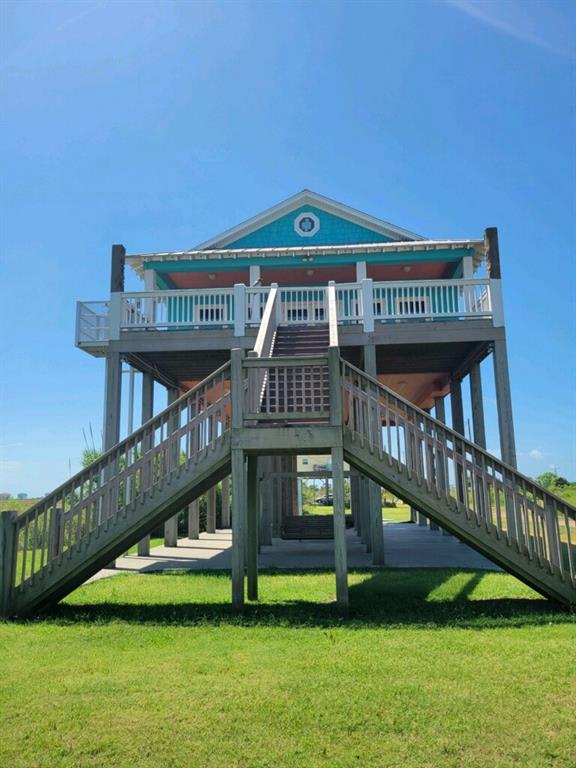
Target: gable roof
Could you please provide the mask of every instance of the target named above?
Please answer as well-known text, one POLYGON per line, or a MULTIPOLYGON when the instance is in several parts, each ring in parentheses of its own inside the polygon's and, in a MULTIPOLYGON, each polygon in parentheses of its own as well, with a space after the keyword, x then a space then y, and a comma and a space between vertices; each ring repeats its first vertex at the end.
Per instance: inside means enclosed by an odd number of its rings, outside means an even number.
POLYGON ((354 223, 397 241, 426 240, 422 236, 391 224, 326 197, 306 189, 228 230, 197 245, 192 250, 219 249, 249 234, 296 209, 304 205, 310 205, 354 223))

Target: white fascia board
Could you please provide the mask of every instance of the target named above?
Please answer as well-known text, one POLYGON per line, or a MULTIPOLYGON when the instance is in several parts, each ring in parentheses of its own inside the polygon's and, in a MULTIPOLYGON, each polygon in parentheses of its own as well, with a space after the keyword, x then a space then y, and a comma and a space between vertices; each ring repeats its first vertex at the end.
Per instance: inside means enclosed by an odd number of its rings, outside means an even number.
POLYGON ((308 190, 304 190, 278 204, 226 231, 195 246, 192 250, 203 250, 221 248, 241 237, 245 236, 293 210, 304 205, 312 205, 334 215, 339 216, 359 225, 373 230, 388 237, 404 240, 426 240, 423 236, 417 234, 396 226, 331 199, 308 190))

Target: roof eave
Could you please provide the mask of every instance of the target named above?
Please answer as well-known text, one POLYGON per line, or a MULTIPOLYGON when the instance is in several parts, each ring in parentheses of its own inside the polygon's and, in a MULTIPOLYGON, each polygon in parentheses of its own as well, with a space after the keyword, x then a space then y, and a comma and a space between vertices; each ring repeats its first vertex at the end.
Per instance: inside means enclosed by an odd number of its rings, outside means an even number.
POLYGON ((475 271, 485 257, 485 240, 473 240, 469 240, 407 241, 399 241, 384 243, 364 243, 341 245, 309 246, 261 248, 193 250, 176 252, 159 252, 126 256, 126 262, 142 277, 145 263, 153 261, 214 260, 246 258, 278 257, 284 255, 324 255, 337 254, 341 255, 358 253, 415 252, 446 249, 454 250, 464 248, 473 249, 474 269, 475 271))

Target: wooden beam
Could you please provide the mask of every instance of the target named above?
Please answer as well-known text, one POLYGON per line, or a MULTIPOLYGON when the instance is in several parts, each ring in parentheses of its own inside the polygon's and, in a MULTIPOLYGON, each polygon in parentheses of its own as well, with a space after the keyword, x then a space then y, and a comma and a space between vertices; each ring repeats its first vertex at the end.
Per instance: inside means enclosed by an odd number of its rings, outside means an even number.
POLYGON ((247 512, 246 483, 244 461, 245 457, 243 449, 233 449, 231 451, 232 506, 232 604, 234 608, 239 609, 244 605, 245 593, 244 595, 245 545, 246 523, 247 512))
MULTIPOLYGON (((153 417, 154 380, 151 374, 147 373, 143 373, 142 378, 141 418, 141 424, 143 424, 153 417)), ((138 556, 148 556, 150 553, 150 533, 138 542, 137 549, 138 556)), ((144 464, 142 470, 144 473, 144 464)), ((145 486, 149 484, 146 481, 145 486)))
POLYGON ((461 383, 460 379, 452 379, 450 386, 450 395, 452 415, 452 429, 453 429, 463 436, 465 436, 464 416, 461 383))
POLYGON ((501 279, 501 269, 498 236, 498 231, 496 227, 485 228, 484 240, 486 253, 487 269, 488 277, 491 279, 501 279))
POLYGON ((106 385, 105 389, 103 450, 105 451, 111 448, 119 441, 120 430, 121 395, 122 377, 121 373, 122 365, 120 354, 109 350, 106 357, 106 367, 105 371, 106 385))
POLYGON ((168 388, 178 388, 179 382, 175 379, 169 376, 157 366, 151 365, 140 355, 133 353, 128 353, 124 355, 126 362, 130 364, 131 366, 145 375, 148 374, 157 382, 168 388))
POLYGON ((206 529, 206 533, 216 533, 216 513, 217 491, 216 484, 209 489, 207 496, 207 506, 206 529))
POLYGON ((246 546, 247 564, 247 591, 249 600, 258 600, 258 493, 257 456, 248 456, 247 463, 247 542, 246 546))
POLYGON ((12 587, 16 565, 16 554, 17 550, 16 533, 16 526, 17 512, 10 510, 0 511, 0 617, 6 617, 10 615, 10 610, 12 595, 12 587))
POLYGON ((198 539, 200 535, 199 499, 196 499, 188 505, 188 539, 198 539))
POLYGON ((112 245, 111 265, 110 293, 122 292, 125 290, 124 285, 125 284, 124 275, 125 261, 126 251, 123 245, 119 244, 112 245))
MULTIPOLYGON (((169 547, 177 547, 178 543, 178 520, 179 512, 166 521, 164 525, 164 546, 169 547)), ((178 397, 178 390, 174 388, 169 388, 167 395, 168 406, 172 404, 178 397)))
POLYGON ((230 528, 230 481, 229 476, 223 479, 221 486, 222 517, 222 528, 230 528))
POLYGON ((274 426, 264 429, 256 429, 249 427, 236 429, 232 437, 233 447, 242 449, 250 453, 256 453, 263 455, 300 454, 304 449, 307 454, 315 454, 324 455, 329 453, 332 447, 342 445, 342 427, 323 425, 311 426, 307 425, 287 426, 274 426))
MULTIPOLYGON (((367 484, 368 523, 370 531, 370 546, 372 554, 372 561, 374 565, 384 565, 384 533, 382 517, 382 502, 380 486, 368 479, 367 484)), ((377 367, 376 346, 373 343, 364 345, 363 350, 363 357, 364 369, 367 374, 377 379, 377 367)))
POLYGON ((470 391, 474 438, 475 443, 486 449, 486 438, 483 399, 480 363, 475 363, 470 369, 470 391))
POLYGON ((336 584, 336 598, 339 609, 344 614, 348 613, 349 601, 348 588, 347 555, 344 488, 344 479, 343 475, 344 467, 343 450, 340 446, 332 449, 333 490, 334 530, 334 549, 336 584))
POLYGON ((506 340, 494 341, 493 354, 493 360, 500 441, 502 462, 503 461, 516 469, 516 454, 511 393, 506 344, 506 340))

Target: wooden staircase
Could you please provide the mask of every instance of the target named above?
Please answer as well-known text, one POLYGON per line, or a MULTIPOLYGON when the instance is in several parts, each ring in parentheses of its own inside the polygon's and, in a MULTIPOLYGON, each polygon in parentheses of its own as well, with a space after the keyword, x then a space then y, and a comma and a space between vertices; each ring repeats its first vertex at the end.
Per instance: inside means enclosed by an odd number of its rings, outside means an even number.
POLYGON ((343 396, 343 442, 345 459, 358 470, 542 594, 565 604, 576 605, 576 509, 412 404, 350 364, 341 359, 341 380, 343 396))
POLYGON ((283 358, 288 361, 288 365, 271 368, 268 372, 262 392, 261 411, 269 414, 287 414, 292 421, 298 413, 303 421, 311 419, 311 413, 322 413, 324 418, 329 406, 329 390, 328 369, 325 361, 329 342, 328 327, 325 323, 318 325, 296 325, 278 326, 271 351, 271 357, 281 362, 283 358), (296 365, 288 358, 297 358, 302 361, 302 365, 296 365), (319 364, 314 364, 314 359, 323 361, 319 364))
POLYGON ((284 325, 277 328, 272 356, 326 355, 329 344, 329 328, 327 323, 312 325, 284 325))
POLYGON ((229 362, 91 464, 17 518, 10 520, 3 518, 0 530, 0 615, 23 615, 57 601, 126 551, 146 535, 230 473, 230 366, 229 362))
MULTIPOLYGON (((566 605, 576 605, 576 509, 340 358, 337 347, 331 344, 328 355, 318 354, 322 337, 305 326, 297 332, 300 354, 243 359, 241 350, 233 350, 232 360, 23 514, 3 513, 0 518, 0 616, 22 615, 55 602, 232 471, 241 491, 244 483, 243 454, 338 451, 353 466, 538 591, 566 605), (302 347, 316 351, 302 355, 302 347)), ((243 578, 242 554, 246 540, 242 501, 233 506, 233 577, 243 578)), ((343 483, 335 484, 334 503, 338 503, 338 524, 334 530, 336 553, 344 551, 344 559, 337 557, 337 578, 345 578, 345 554, 343 483)), ((327 537, 333 516, 317 521, 311 517, 290 519, 288 534, 307 539, 309 532, 327 537)), ((283 339, 285 353, 296 342, 291 328, 283 339)))

